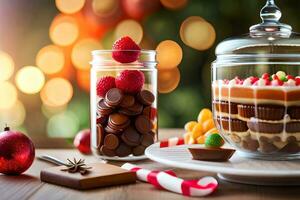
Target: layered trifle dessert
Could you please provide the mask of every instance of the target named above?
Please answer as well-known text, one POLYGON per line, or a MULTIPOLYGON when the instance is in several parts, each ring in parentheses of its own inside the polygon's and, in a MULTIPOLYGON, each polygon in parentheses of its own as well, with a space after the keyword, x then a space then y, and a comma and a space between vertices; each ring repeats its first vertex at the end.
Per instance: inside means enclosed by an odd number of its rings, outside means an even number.
POLYGON ((264 154, 283 153, 291 154, 300 152, 300 77, 296 77, 289 75, 282 71, 279 71, 273 75, 265 73, 260 77, 249 77, 245 79, 241 79, 237 77, 231 80, 217 80, 212 83, 213 102, 214 116, 216 125, 227 141, 237 147, 241 150, 251 152, 259 152, 264 154))

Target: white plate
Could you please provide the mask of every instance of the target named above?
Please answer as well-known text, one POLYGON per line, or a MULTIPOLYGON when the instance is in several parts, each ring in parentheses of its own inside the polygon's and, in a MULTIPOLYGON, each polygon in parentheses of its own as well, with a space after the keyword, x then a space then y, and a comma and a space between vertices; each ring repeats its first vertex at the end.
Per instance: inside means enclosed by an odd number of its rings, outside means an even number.
POLYGON ((175 167, 186 169, 204 171, 213 172, 218 173, 219 177, 225 180, 235 182, 251 184, 268 185, 300 185, 300 160, 288 161, 269 161, 250 159, 241 157, 236 152, 228 162, 214 162, 193 160, 188 148, 189 147, 200 147, 203 145, 186 145, 163 148, 159 148, 159 143, 152 145, 146 149, 145 154, 152 160, 175 167))
POLYGON ((138 161, 147 159, 149 158, 145 155, 137 156, 132 156, 132 155, 124 157, 120 157, 114 156, 116 157, 111 157, 99 155, 97 155, 97 157, 104 160, 119 161, 138 161))

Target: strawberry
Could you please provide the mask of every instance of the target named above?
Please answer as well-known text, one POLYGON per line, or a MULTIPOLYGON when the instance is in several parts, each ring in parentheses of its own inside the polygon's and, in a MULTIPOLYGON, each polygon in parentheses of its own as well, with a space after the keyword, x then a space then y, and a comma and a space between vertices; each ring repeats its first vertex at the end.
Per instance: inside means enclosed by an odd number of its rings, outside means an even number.
POLYGON ((135 61, 138 59, 140 52, 141 49, 140 48, 130 37, 126 36, 119 39, 114 43, 112 48, 113 50, 112 57, 117 61, 121 63, 130 63, 135 61))
POLYGON ((292 79, 295 80, 295 77, 291 75, 287 75, 286 78, 288 80, 292 79))
POLYGON ((105 76, 101 78, 100 78, 97 83, 96 90, 97 88, 97 95, 100 97, 105 97, 106 92, 112 88, 116 87, 115 82, 115 78, 111 76, 105 76))
POLYGON ((300 77, 296 77, 295 79, 297 87, 299 84, 300 86, 300 77))
POLYGON ((125 92, 126 93, 135 94, 139 92, 142 88, 144 84, 145 79, 144 75, 141 71, 137 70, 123 70, 116 78, 116 87, 125 92))
POLYGON ((267 73, 265 73, 261 76, 263 77, 261 78, 266 80, 270 78, 270 75, 267 73))

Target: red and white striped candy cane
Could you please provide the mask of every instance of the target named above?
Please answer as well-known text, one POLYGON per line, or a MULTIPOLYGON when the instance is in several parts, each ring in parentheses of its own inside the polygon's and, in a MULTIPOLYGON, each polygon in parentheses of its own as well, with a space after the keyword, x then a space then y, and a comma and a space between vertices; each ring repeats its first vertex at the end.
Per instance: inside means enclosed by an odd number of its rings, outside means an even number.
POLYGON ((160 141, 160 148, 169 147, 173 146, 184 145, 184 139, 182 138, 176 137, 172 137, 174 138, 170 138, 165 140, 160 141))
POLYGON ((148 182, 157 187, 160 188, 177 193, 187 196, 205 196, 210 194, 216 190, 218 186, 218 183, 216 179, 212 177, 204 177, 198 180, 184 180, 175 176, 174 172, 167 171, 169 172, 159 171, 152 171, 145 169, 143 169, 135 165, 129 163, 125 163, 122 167, 124 169, 136 172, 137 178, 141 181, 148 182))

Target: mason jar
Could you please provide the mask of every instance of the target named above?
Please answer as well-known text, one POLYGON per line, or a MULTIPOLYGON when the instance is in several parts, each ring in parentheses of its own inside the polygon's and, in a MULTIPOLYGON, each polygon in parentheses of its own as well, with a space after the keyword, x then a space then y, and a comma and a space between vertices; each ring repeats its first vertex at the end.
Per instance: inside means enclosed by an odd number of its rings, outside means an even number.
POLYGON ((260 15, 262 20, 262 23, 250 27, 250 33, 239 37, 228 39, 220 43, 216 49, 216 59, 212 65, 212 90, 213 112, 216 125, 225 140, 238 150, 240 155, 248 157, 269 160, 278 160, 299 159, 300 155, 300 35, 292 31, 291 26, 279 22, 281 15, 279 8, 275 5, 273 0, 267 0, 266 4, 261 11, 260 15))
POLYGON ((156 52, 152 50, 130 51, 100 50, 94 50, 92 54, 90 88, 91 134, 91 144, 94 155, 104 159, 117 160, 137 160, 145 158, 144 153, 145 149, 157 140, 157 85, 156 52), (124 55, 133 53, 138 55, 137 60, 129 63, 120 63, 113 58, 113 54, 120 54, 124 55))

